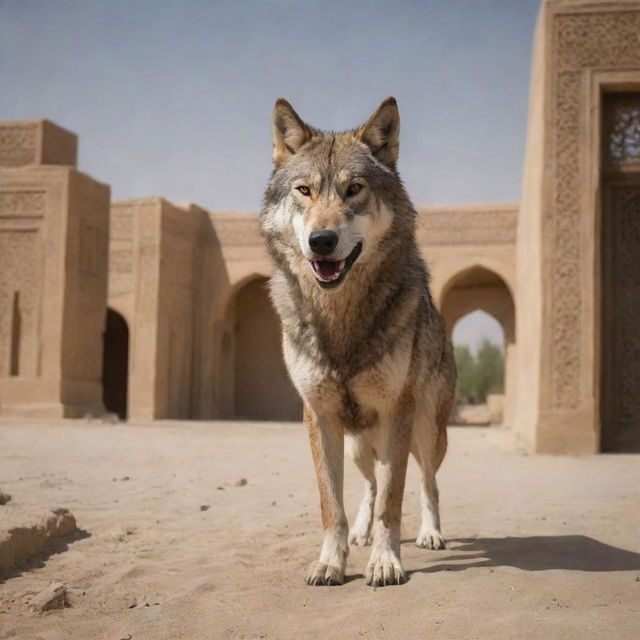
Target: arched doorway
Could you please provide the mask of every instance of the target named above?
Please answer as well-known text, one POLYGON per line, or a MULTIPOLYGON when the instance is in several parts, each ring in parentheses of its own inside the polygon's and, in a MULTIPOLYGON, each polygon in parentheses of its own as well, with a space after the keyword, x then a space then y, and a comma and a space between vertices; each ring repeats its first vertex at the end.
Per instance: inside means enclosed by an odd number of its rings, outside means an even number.
POLYGON ((238 290, 231 302, 229 311, 233 316, 233 417, 243 419, 297 421, 302 419, 302 406, 301 401, 288 376, 282 354, 280 321, 268 297, 267 278, 258 277, 251 280, 238 290))
MULTIPOLYGON (((473 318, 474 312, 481 311, 495 319, 501 328, 501 332, 489 331, 493 336, 495 341, 503 340, 501 347, 504 354, 504 398, 502 402, 502 422, 506 425, 512 424, 515 401, 516 348, 515 331, 515 307, 512 295, 504 280, 495 272, 482 266, 477 265, 461 271, 450 279, 443 291, 440 306, 449 337, 452 340, 454 328, 459 321, 466 317, 473 318)), ((481 348, 482 328, 476 330, 477 348, 481 348)), ((490 409, 495 416, 499 413, 499 407, 490 409)))
POLYGON ((103 386, 103 402, 107 411, 116 413, 121 420, 127 419, 129 331, 127 324, 122 315, 109 308, 107 312, 106 327, 104 334, 102 382, 103 386))

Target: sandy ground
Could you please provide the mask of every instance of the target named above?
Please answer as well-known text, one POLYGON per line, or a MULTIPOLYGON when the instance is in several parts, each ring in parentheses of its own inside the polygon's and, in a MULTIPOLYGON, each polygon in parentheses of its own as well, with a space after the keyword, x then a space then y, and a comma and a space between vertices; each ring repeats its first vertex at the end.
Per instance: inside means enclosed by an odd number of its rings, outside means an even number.
MULTIPOLYGON (((403 559, 411 578, 406 585, 372 589, 362 580, 369 550, 352 548, 345 586, 308 588, 303 582, 304 568, 317 557, 321 535, 315 483, 305 432, 300 425, 241 423, 171 423, 141 426, 69 424, 45 425, 2 423, 0 427, 0 488, 13 495, 13 503, 68 507, 75 515, 82 532, 33 564, 31 569, 0 583, 0 638, 42 639, 139 640, 237 638, 440 638, 444 639, 595 638, 640 638, 640 456, 625 455, 576 458, 524 456, 510 452, 508 438, 500 429, 450 428, 450 452, 439 475, 444 530, 450 542, 446 551, 425 551, 412 545, 418 528, 417 468, 411 463, 405 499, 403 559), (39 615, 25 604, 34 593, 60 581, 69 588, 72 607, 39 615)), ((353 517, 361 491, 361 480, 352 464, 348 463, 345 492, 349 517, 353 517)))

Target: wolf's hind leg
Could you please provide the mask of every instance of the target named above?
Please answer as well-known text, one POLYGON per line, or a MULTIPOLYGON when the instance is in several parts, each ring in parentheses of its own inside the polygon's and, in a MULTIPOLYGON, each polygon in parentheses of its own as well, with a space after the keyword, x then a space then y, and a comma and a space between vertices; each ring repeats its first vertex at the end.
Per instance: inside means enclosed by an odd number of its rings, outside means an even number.
POLYGON ((439 495, 435 475, 430 463, 423 464, 422 473, 421 498, 421 526, 419 534, 416 540, 416 546, 429 549, 445 549, 445 540, 441 532, 439 510, 439 495))
POLYGON ((349 532, 349 545, 364 546, 371 544, 370 534, 376 495, 375 460, 372 447, 362 435, 348 435, 346 440, 348 452, 365 479, 364 494, 354 523, 349 532))
POLYGON ((417 424, 414 428, 412 447, 412 452, 421 469, 421 525, 419 534, 416 540, 416 546, 429 549, 445 549, 445 540, 441 532, 441 528, 439 512, 439 494, 435 476, 437 468, 442 456, 435 450, 437 438, 433 437, 434 433, 424 429, 425 425, 417 424))

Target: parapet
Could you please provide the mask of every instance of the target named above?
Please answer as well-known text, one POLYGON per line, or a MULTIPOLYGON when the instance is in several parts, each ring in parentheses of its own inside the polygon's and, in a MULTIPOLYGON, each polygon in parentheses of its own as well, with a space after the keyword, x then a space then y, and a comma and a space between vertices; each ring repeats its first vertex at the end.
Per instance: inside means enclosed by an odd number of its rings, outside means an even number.
POLYGON ((77 136, 71 132, 47 120, 36 120, 34 121, 0 121, 0 167, 18 167, 38 165, 55 165, 76 166, 77 156, 77 136))

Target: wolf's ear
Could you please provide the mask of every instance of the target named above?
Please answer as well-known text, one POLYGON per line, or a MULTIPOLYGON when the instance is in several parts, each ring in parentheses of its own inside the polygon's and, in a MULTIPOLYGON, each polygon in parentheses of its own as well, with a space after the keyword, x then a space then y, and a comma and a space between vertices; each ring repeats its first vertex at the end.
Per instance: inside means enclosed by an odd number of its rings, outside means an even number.
POLYGON ((397 103, 395 97, 388 97, 383 101, 375 112, 369 119, 357 132, 357 137, 369 147, 372 154, 388 167, 395 168, 399 152, 399 142, 400 120, 397 103))
POLYGON ((278 166, 280 166, 287 162, 310 137, 311 135, 309 128, 298 115, 288 101, 279 97, 274 106, 272 127, 273 135, 273 151, 272 158, 274 163, 278 166))

